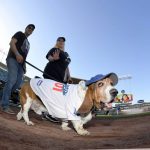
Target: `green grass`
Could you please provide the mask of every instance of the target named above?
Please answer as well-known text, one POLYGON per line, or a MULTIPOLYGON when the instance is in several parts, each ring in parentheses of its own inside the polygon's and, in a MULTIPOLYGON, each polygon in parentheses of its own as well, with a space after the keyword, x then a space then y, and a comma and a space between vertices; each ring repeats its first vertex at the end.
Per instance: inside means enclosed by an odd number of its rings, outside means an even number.
POLYGON ((96 118, 105 119, 115 119, 128 118, 132 118, 145 116, 149 116, 150 114, 150 112, 146 112, 144 113, 137 114, 125 115, 96 115, 96 118))

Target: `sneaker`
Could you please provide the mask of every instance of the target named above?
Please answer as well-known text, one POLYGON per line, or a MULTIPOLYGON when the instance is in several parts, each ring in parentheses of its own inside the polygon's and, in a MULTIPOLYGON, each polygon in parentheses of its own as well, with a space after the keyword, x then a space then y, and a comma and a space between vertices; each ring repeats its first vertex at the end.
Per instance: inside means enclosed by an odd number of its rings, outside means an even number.
POLYGON ((46 114, 42 113, 42 118, 43 120, 47 120, 55 123, 59 123, 60 121, 48 114, 46 114))
POLYGON ((10 99, 9 104, 10 106, 17 107, 20 105, 20 102, 14 102, 11 100, 10 99))
POLYGON ((11 114, 12 115, 16 113, 10 108, 2 108, 2 111, 8 114, 11 114))

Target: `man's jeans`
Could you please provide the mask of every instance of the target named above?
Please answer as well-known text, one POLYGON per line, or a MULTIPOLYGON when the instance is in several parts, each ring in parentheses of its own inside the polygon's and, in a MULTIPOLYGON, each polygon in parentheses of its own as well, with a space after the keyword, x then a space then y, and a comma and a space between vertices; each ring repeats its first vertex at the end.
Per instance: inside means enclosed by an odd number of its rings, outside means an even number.
POLYGON ((23 80, 23 74, 24 74, 22 65, 17 62, 16 59, 12 58, 7 58, 7 61, 8 75, 7 83, 5 85, 3 90, 3 94, 2 98, 1 105, 4 109, 9 107, 9 99, 11 95, 11 92, 15 91, 16 89, 20 88, 21 84, 23 80))

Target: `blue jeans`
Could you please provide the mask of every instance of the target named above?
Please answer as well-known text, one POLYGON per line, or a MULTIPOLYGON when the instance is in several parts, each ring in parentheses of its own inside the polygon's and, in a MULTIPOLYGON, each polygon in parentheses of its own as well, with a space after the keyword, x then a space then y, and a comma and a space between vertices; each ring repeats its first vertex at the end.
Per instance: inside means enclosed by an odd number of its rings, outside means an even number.
POLYGON ((4 87, 3 92, 1 104, 2 108, 4 108, 4 109, 9 107, 9 99, 11 95, 11 92, 15 91, 16 89, 20 88, 21 84, 23 80, 23 74, 24 74, 22 65, 18 63, 16 59, 12 58, 7 58, 6 62, 7 62, 8 73, 7 82, 4 87))
POLYGON ((3 94, 3 91, 1 89, 0 92, 0 102, 3 94))

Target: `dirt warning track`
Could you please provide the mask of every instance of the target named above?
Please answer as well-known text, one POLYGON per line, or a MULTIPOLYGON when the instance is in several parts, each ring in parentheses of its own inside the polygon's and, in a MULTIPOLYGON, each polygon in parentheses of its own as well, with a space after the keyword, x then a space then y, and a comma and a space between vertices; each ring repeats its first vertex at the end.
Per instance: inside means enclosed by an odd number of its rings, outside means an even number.
MULTIPOLYGON (((92 135, 86 136, 79 136, 73 129, 70 131, 62 131, 59 124, 55 124, 48 121, 42 120, 40 116, 37 115, 32 112, 29 113, 31 119, 35 124, 35 126, 26 126, 23 120, 19 121, 16 120, 16 115, 8 115, 0 111, 0 150, 48 150, 59 149, 63 150, 72 149, 72 150, 77 149, 93 149, 108 148, 106 149, 113 148, 150 148, 150 116, 141 116, 133 118, 110 119, 105 119, 95 118, 85 126, 92 135)), ((15 108, 16 113, 20 110, 15 108)))

